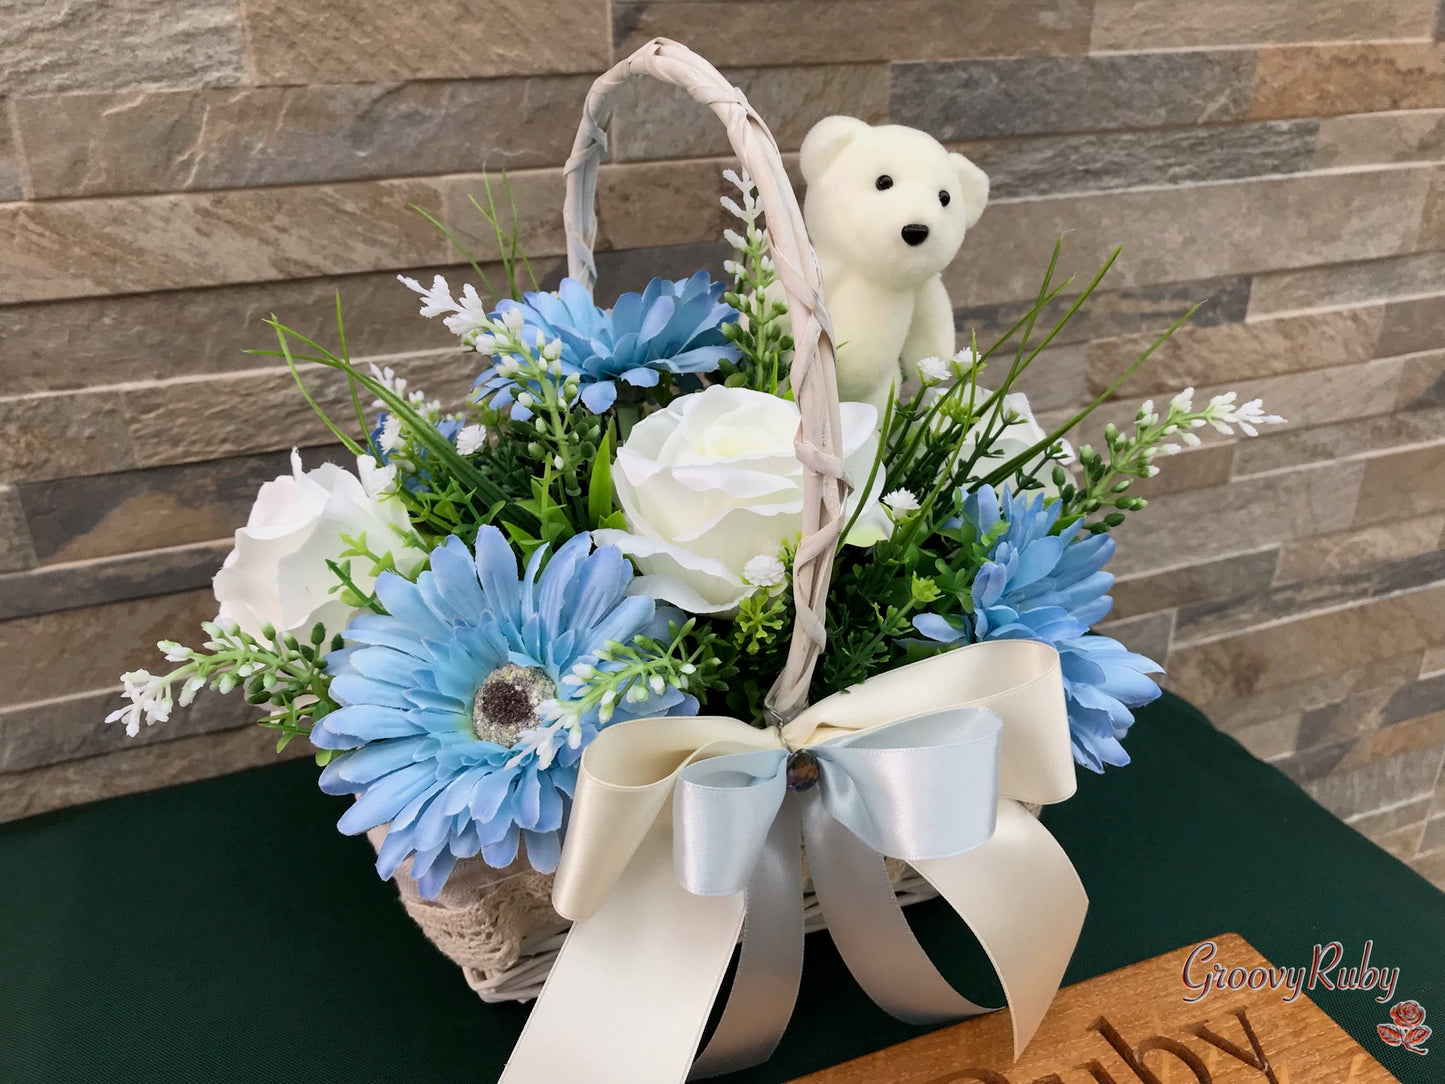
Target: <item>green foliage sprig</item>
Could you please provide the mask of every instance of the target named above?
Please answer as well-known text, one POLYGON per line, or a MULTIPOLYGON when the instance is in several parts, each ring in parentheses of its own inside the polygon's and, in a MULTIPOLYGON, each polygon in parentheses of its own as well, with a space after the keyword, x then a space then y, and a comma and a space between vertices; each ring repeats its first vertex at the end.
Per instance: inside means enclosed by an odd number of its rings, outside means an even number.
POLYGON ((757 656, 776 643, 783 631, 790 626, 793 612, 792 595, 786 584, 773 588, 759 588, 743 599, 733 625, 733 643, 740 656, 757 656))
MULTIPOLYGON (((351 571, 352 558, 367 561, 368 573, 373 583, 383 573, 399 574, 396 564, 396 556, 390 549, 378 554, 369 548, 365 531, 355 536, 343 534, 339 537, 346 545, 336 559, 327 559, 326 564, 338 581, 330 590, 346 605, 355 609, 367 609, 375 613, 385 612, 374 590, 365 592, 356 584, 351 571)), ((430 549, 415 532, 400 533, 403 544, 424 554, 430 549)), ((424 562, 407 578, 414 579, 425 566, 424 562)))
POLYGON ((532 493, 519 504, 536 518, 539 530, 531 531, 514 524, 507 528, 514 541, 527 550, 544 543, 556 543, 595 524, 602 501, 589 485, 589 472, 605 443, 610 447, 603 418, 589 411, 576 409, 580 396, 580 377, 575 373, 563 376, 560 358, 562 342, 526 342, 514 310, 501 320, 493 321, 474 339, 477 351, 494 356, 498 372, 518 384, 517 404, 531 412, 530 419, 513 418, 510 411, 481 407, 481 417, 502 436, 502 443, 514 443, 524 451, 533 479, 532 493), (540 490, 535 484, 539 470, 543 485, 540 490))
POLYGON ((501 175, 510 214, 510 221, 504 224, 496 205, 491 178, 484 173, 482 178, 486 207, 474 195, 468 194, 468 201, 492 230, 507 287, 505 294, 497 292, 488 275, 458 234, 418 204, 410 204, 411 209, 437 229, 469 264, 486 294, 496 300, 504 296, 520 301, 523 292, 518 273, 519 266, 526 272, 532 291, 540 288, 532 266, 520 243, 520 217, 508 174, 504 171, 501 175))
MULTIPOLYGON (((856 611, 850 614, 842 613, 830 602, 827 618, 830 648, 820 667, 822 690, 844 690, 889 666, 898 651, 897 641, 912 632, 911 618, 940 596, 933 578, 912 574, 888 583, 859 606, 841 608, 856 611), (859 610, 866 612, 866 623, 858 622, 859 610)), ((854 586, 845 574, 840 585, 844 591, 862 590, 862 585, 854 586)), ((849 566, 849 572, 864 567, 863 562, 849 566)), ((879 567, 887 567, 886 561, 877 563, 879 567)))
MULTIPOLYGON (((542 529, 536 513, 524 506, 531 500, 532 463, 521 465, 502 456, 501 469, 479 468, 436 428, 441 418, 439 407, 418 396, 406 397, 403 382, 394 382, 389 373, 365 373, 351 361, 339 292, 335 300, 336 350, 332 350, 271 316, 267 322, 277 336, 277 350, 249 350, 252 355, 279 357, 285 361, 300 392, 336 439, 354 455, 380 458, 363 407, 363 392, 374 398, 397 424, 403 445, 397 463, 411 472, 397 485, 397 495, 406 504, 410 518, 426 541, 434 542, 454 534, 471 543, 479 526, 494 522, 529 535, 542 529), (345 378, 356 423, 354 435, 336 421, 312 394, 301 374, 299 363, 315 364, 338 372, 345 378)), ((493 232, 509 297, 521 297, 520 271, 525 271, 534 290, 538 283, 520 243, 520 220, 510 182, 505 173, 502 177, 511 221, 502 221, 490 178, 483 177, 485 204, 469 195, 470 202, 493 232)), ((488 294, 498 298, 489 278, 460 237, 419 205, 412 208, 440 230, 470 265, 488 294)))
POLYGON ((560 711, 575 719, 596 708, 600 723, 608 723, 620 702, 639 702, 670 687, 702 698, 710 690, 726 687, 727 668, 718 651, 719 635, 694 619, 670 625, 667 642, 641 634, 628 643, 610 642, 598 655, 598 664, 580 664, 562 678, 564 684, 582 689, 581 696, 557 703, 560 711))
MULTIPOLYGON (((950 359, 929 359, 920 366, 921 385, 911 396, 891 397, 884 413, 878 459, 859 493, 870 493, 880 472, 897 501, 892 536, 867 549, 840 544, 827 613, 829 649, 816 672, 812 694, 816 699, 920 655, 946 649, 910 636, 912 617, 926 609, 949 620, 964 621, 971 612, 973 580, 995 538, 974 538, 970 527, 956 523, 961 497, 983 485, 1009 484, 1015 491, 1040 487, 1040 476, 1065 477, 1063 435, 1104 403, 1195 310, 1180 318, 1086 408, 1006 460, 999 450, 999 439, 1023 420, 1012 414, 1005 401, 1021 377, 1063 330, 1095 291, 1120 254, 1116 248, 1081 292, 1039 337, 1035 333, 1045 310, 1058 301, 1074 281, 1054 282, 1062 241, 1056 247, 1032 304, 998 340, 980 351, 977 341, 950 359), (989 364, 1010 357, 1001 381, 988 392, 979 381, 989 364)), ((1111 499, 1121 472, 1137 468, 1140 447, 1121 445, 1089 475, 1093 452, 1086 448, 1086 481, 1070 496, 1082 503, 1098 500, 1095 512, 1111 499)), ((1109 504, 1114 515, 1137 505, 1117 490, 1121 503, 1109 504)), ((848 529, 856 522, 862 507, 855 507, 848 529)))
MULTIPOLYGON (((514 496, 500 489, 490 475, 473 464, 401 395, 397 394, 383 379, 359 369, 348 356, 338 294, 337 321, 340 354, 280 322, 273 314, 266 322, 278 336, 278 351, 248 351, 255 354, 282 357, 304 396, 335 437, 356 456, 373 454, 369 436, 365 447, 339 427, 308 391, 297 363, 308 362, 342 373, 350 385, 361 388, 380 402, 407 429, 416 445, 427 453, 428 471, 435 472, 429 483, 445 487, 454 482, 447 499, 461 504, 479 526, 497 519, 529 531, 537 528, 536 518, 518 506, 514 496), (312 352, 302 353, 293 346, 298 344, 312 352)), ((415 509, 424 524, 431 511, 429 503, 415 509)), ((410 504, 406 485, 398 488, 398 494, 410 504)))
POLYGON ((718 708, 744 720, 761 721, 765 716, 765 701, 774 679, 784 665, 790 646, 795 607, 791 577, 798 537, 784 541, 772 568, 765 557, 754 558, 765 566, 756 572, 751 561, 742 576, 754 589, 740 601, 737 615, 724 627, 726 635, 718 642, 719 655, 730 677, 718 708))

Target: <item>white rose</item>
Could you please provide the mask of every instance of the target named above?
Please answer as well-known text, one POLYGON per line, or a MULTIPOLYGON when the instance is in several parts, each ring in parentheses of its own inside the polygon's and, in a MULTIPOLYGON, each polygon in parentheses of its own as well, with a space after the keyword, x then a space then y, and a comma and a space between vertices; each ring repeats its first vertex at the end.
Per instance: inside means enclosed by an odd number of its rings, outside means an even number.
MULTIPOLYGON (((777 553, 781 544, 802 531, 803 470, 793 450, 800 415, 795 403, 749 389, 715 386, 679 398, 637 424, 617 454, 612 479, 630 530, 600 530, 593 533, 598 545, 615 545, 632 558, 642 573, 631 589, 672 603, 691 613, 729 613, 755 588, 747 583, 743 570, 755 557, 777 553)), ((840 410, 842 451, 849 479, 859 487, 865 482, 877 453, 876 408, 865 403, 843 403, 840 410)), ((887 536, 892 524, 877 502, 884 483, 881 469, 848 542, 869 546, 887 536)))
MULTIPOLYGON (((234 621, 242 630, 259 638, 264 624, 303 638, 320 621, 331 635, 342 632, 356 611, 330 592, 338 581, 325 562, 338 559, 347 546, 340 535, 356 537, 365 532, 367 545, 377 554, 393 552, 398 570, 408 574, 426 557, 422 552, 405 547, 397 530, 410 530, 404 505, 396 497, 372 497, 357 476, 330 462, 303 473, 299 452, 292 450, 292 475, 279 477, 261 487, 245 527, 235 532, 235 545, 212 582, 220 608, 218 619, 234 621)), ((370 591, 375 581, 369 560, 351 560, 351 575, 359 590, 370 591)))
MULTIPOLYGON (((1027 398, 1023 393, 1011 393, 1004 396, 1001 405, 1005 414, 1014 416, 1016 420, 1002 429, 992 442, 991 449, 997 454, 981 458, 975 463, 971 472, 971 480, 981 479, 995 469, 1009 462, 1047 437, 1047 433, 1036 421, 1027 398)), ((960 462, 967 462, 987 421, 980 421, 968 432, 961 443, 962 447, 960 462)), ((1053 466, 1049 465, 1038 472, 1038 480, 1043 486, 1042 492, 1048 496, 1057 496, 1059 491, 1052 478, 1053 466)), ((1044 459, 1042 453, 1026 464, 1022 471, 1015 471, 1015 476, 1038 468, 1044 459)), ((1062 441, 1066 464, 1073 461, 1073 452, 1067 441, 1062 441)), ((980 401, 987 398, 988 393, 980 388, 977 394, 980 401)))

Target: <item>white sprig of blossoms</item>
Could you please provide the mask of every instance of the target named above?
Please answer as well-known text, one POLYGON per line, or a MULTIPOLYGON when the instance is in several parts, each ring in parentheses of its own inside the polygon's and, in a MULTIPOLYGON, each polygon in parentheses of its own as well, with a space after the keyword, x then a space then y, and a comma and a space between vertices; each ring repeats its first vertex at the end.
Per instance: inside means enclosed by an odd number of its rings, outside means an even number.
MULTIPOLYGON (((1259 397, 1239 404, 1237 391, 1229 391, 1213 396, 1201 411, 1194 411, 1195 390, 1191 385, 1172 397, 1161 419, 1152 398, 1142 403, 1136 415, 1136 426, 1139 433, 1149 432, 1152 439, 1146 442, 1144 452, 1147 461, 1158 455, 1172 455, 1202 442, 1195 430, 1209 426, 1224 435, 1234 435, 1234 426, 1248 437, 1258 436, 1260 426, 1283 424, 1286 420, 1278 415, 1266 413, 1259 397), (1177 436, 1177 440, 1166 439, 1177 436)), ((1151 464, 1148 472, 1150 476, 1158 473, 1158 467, 1151 464)))
MULTIPOLYGON (((741 205, 729 195, 725 195, 719 200, 722 206, 748 227, 755 227, 762 210, 755 193, 755 183, 746 169, 741 175, 729 167, 723 171, 723 177, 739 190, 742 201, 741 205)), ((734 247, 741 248, 745 246, 734 242, 734 247)), ((733 231, 725 231, 725 237, 733 231)))
POLYGON ((463 285, 461 301, 454 298, 447 280, 441 275, 436 275, 430 288, 425 287, 416 279, 403 275, 397 275, 398 280, 423 298, 419 313, 426 318, 444 317, 443 324, 468 346, 468 338, 485 329, 489 323, 486 308, 476 288, 470 283, 463 285))
MULTIPOLYGON (((264 627, 260 639, 241 630, 235 621, 218 619, 200 623, 208 637, 198 650, 167 639, 156 645, 174 669, 158 676, 142 668, 122 675, 123 693, 128 703, 106 716, 105 723, 122 722, 129 737, 137 736, 142 726, 166 722, 174 706, 188 707, 205 686, 224 695, 245 685, 253 703, 265 703, 275 710, 260 723, 281 733, 282 743, 310 728, 304 721, 324 689, 326 630, 318 623, 306 639, 278 632, 271 624, 264 627)), ((338 636, 333 642, 333 649, 341 644, 338 636)))
POLYGON ((770 245, 767 230, 758 224, 762 209, 756 194, 753 180, 746 170, 740 175, 732 169, 725 169, 722 176, 738 189, 741 202, 727 194, 720 198, 720 205, 741 223, 743 234, 732 228, 724 228, 723 237, 742 259, 724 260, 723 269, 737 280, 747 279, 748 273, 745 264, 750 259, 756 260, 758 270, 768 275, 775 271, 775 265, 768 253, 770 245))
MULTIPOLYGON (((167 662, 188 664, 166 675, 155 675, 143 668, 122 675, 123 695, 130 702, 106 716, 105 723, 123 722, 128 736, 137 737, 142 720, 147 726, 168 721, 173 706, 188 707, 206 683, 207 678, 196 672, 203 655, 174 641, 164 640, 156 644, 167 662), (183 678, 179 695, 173 695, 173 686, 183 678)), ((241 663, 218 675, 215 683, 218 692, 227 693, 241 680, 260 670, 254 663, 241 663)), ((213 639, 206 642, 207 650, 225 649, 229 645, 213 639)), ((237 631, 233 623, 223 626, 225 633, 234 636, 237 631)))
POLYGON ((738 192, 736 198, 731 194, 720 197, 720 205, 737 221, 737 228, 726 228, 722 233, 734 252, 722 264, 732 283, 721 299, 739 313, 736 321, 723 326, 723 335, 737 348, 742 362, 735 370, 724 364, 722 374, 729 386, 735 386, 738 373, 743 375, 743 387, 776 395, 787 382, 792 354, 791 331, 786 321, 787 305, 771 252, 771 237, 761 221, 764 212, 753 180, 748 171, 723 170, 724 180, 738 192))
POLYGON ((378 440, 381 450, 389 455, 400 450, 402 443, 402 421, 397 415, 389 415, 383 425, 378 440))
MULTIPOLYGON (((445 314, 444 324, 458 337, 463 347, 493 359, 491 373, 512 386, 516 404, 530 413, 538 435, 528 450, 542 458, 542 444, 549 434, 561 440, 571 433, 562 418, 581 397, 581 375, 563 370, 564 343, 559 336, 549 340, 541 329, 528 329, 522 310, 513 305, 495 316, 488 314, 476 289, 470 283, 463 287, 461 299, 457 301, 444 277, 438 275, 427 289, 414 279, 398 275, 400 281, 422 297, 421 315, 432 317, 445 314)), ((453 441, 460 456, 472 457, 486 448, 491 437, 486 427, 464 415, 442 416, 440 405, 412 400, 412 406, 433 426, 445 419, 459 424, 453 441)), ((565 442, 550 458, 551 467, 561 473, 575 472, 581 465, 580 445, 565 442)), ((467 401, 473 407, 486 407, 499 388, 491 381, 475 385, 467 401)), ((382 448, 390 456, 396 455, 392 447, 405 437, 404 430, 391 430, 389 420, 381 435, 382 448)), ((416 458, 407 447, 402 454, 415 465, 416 458)))
POLYGON ((1135 414, 1133 433, 1125 433, 1111 421, 1104 428, 1105 449, 1101 452, 1086 444, 1078 452, 1084 478, 1077 483, 1056 468, 1055 481, 1072 512, 1087 519, 1090 532, 1106 531, 1123 523, 1127 513, 1140 510, 1148 504, 1146 498, 1128 493, 1130 478, 1150 478, 1161 472, 1155 458, 1175 454, 1202 441, 1197 431, 1208 426, 1225 435, 1233 435, 1236 426, 1247 437, 1257 436, 1261 426, 1283 424, 1283 417, 1265 412, 1260 398, 1238 403, 1238 393, 1230 391, 1214 395, 1201 409, 1195 409, 1195 389, 1189 386, 1174 396, 1161 413, 1152 399, 1144 401, 1135 414))
POLYGON ((508 760, 507 767, 515 768, 535 754, 537 760, 537 770, 544 771, 550 767, 557 753, 563 745, 575 750, 580 745, 582 736, 579 720, 556 699, 547 699, 538 705, 537 712, 546 722, 541 726, 522 730, 512 746, 513 755, 508 760))
POLYGON ((469 338, 464 339, 465 346, 481 354, 497 358, 497 371, 503 375, 524 381, 547 375, 558 376, 562 374, 561 357, 564 345, 560 338, 548 339, 540 329, 535 330, 530 338, 526 335, 525 320, 518 308, 510 308, 495 319, 486 315, 469 338))
MULTIPOLYGON (((105 716, 105 723, 123 722, 127 736, 137 737, 143 721, 146 726, 168 721, 174 702, 171 691, 172 677, 153 675, 147 670, 140 669, 122 675, 123 694, 129 703, 105 716)), ((187 706, 200 686, 192 687, 193 679, 186 682, 182 689, 181 706, 187 706)))
MULTIPOLYGON (((369 365, 373 377, 385 388, 399 398, 404 398, 408 381, 389 366, 379 367, 373 363, 369 365)), ((378 400, 373 403, 373 407, 384 405, 378 400)))
MULTIPOLYGON (((389 462, 383 467, 370 455, 357 460, 364 487, 373 495, 394 490, 398 463, 405 467, 417 467, 420 458, 414 445, 414 436, 398 414, 388 413, 376 438, 377 445, 389 462)), ((486 430, 478 424, 461 424, 466 419, 461 415, 445 413, 440 400, 430 398, 420 389, 408 391, 407 381, 389 367, 379 367, 373 363, 369 366, 375 380, 400 398, 404 398, 413 411, 433 430, 443 422, 451 421, 459 424, 456 441, 461 455, 472 455, 483 447, 487 438, 486 430)), ((384 408, 385 404, 378 399, 372 404, 374 408, 384 408)), ((445 282, 438 276, 444 289, 445 282)))
POLYGON ((620 703, 638 704, 671 688, 684 692, 701 691, 701 669, 715 668, 718 662, 701 647, 688 642, 696 621, 691 619, 680 626, 670 626, 671 640, 640 636, 626 644, 611 641, 592 658, 579 660, 561 679, 561 685, 575 691, 571 695, 545 700, 536 708, 545 725, 521 733, 513 760, 533 751, 549 765, 563 735, 572 749, 581 741, 583 720, 595 709, 597 725, 603 726, 610 722, 620 703))

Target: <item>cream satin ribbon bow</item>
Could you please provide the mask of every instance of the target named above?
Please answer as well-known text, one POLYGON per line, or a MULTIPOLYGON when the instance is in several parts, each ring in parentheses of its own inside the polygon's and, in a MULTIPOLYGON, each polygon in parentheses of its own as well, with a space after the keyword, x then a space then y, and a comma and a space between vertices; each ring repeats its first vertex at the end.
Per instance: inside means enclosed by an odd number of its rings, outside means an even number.
POLYGON ((672 1084, 756 1064, 771 1054, 792 1011, 803 956, 798 838, 804 838, 814 887, 840 954, 870 997, 899 1018, 924 1023, 988 1011, 953 992, 912 936, 888 882, 883 853, 908 860, 969 924, 997 970, 1012 1014, 1016 1052, 1031 1038, 1054 996, 1076 943, 1088 902, 1078 877, 1056 840, 1019 803, 1051 804, 1071 796, 1075 783, 1059 658, 1054 648, 1033 641, 996 641, 967 647, 876 676, 805 711, 780 731, 715 717, 640 719, 604 729, 585 752, 552 902, 575 923, 501 1078, 501 1084, 672 1084), (744 937, 732 994, 706 1051, 693 1060, 740 932, 744 937), (819 785, 797 791, 813 775, 819 785))

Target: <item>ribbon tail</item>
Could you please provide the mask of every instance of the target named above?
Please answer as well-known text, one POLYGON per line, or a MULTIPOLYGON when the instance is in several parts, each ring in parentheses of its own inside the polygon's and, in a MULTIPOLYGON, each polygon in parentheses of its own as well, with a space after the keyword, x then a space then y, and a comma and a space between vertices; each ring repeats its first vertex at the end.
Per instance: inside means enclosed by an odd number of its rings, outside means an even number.
POLYGON ((673 877, 671 820, 659 817, 601 908, 573 926, 498 1084, 535 1084, 555 1081, 570 1084, 613 1084, 623 1073, 630 1084, 677 1084, 685 1080, 734 949, 743 918, 744 896, 700 897, 685 891, 673 877))
POLYGON ((837 949, 856 980, 873 1001, 894 1016, 909 1023, 924 1024, 959 1019, 992 1011, 960 995, 936 968, 912 932, 899 905, 882 856, 862 842, 828 812, 816 791, 804 796, 803 827, 806 853, 815 892, 837 949))
POLYGON ((996 832, 987 843, 969 852, 951 857, 911 863, 942 895, 973 930, 999 976, 1012 1016, 1016 1058, 1033 1036, 1057 992, 1082 927, 1088 901, 1081 882, 1066 853, 1045 827, 1013 800, 999 802, 996 832))
POLYGON ((779 810, 746 891, 746 910, 738 965, 729 996, 715 1032, 694 1065, 690 1079, 714 1077, 762 1063, 771 1057, 782 1037, 795 1005, 803 964, 804 935, 801 906, 802 888, 799 847, 801 827, 796 802, 786 800, 779 810))

